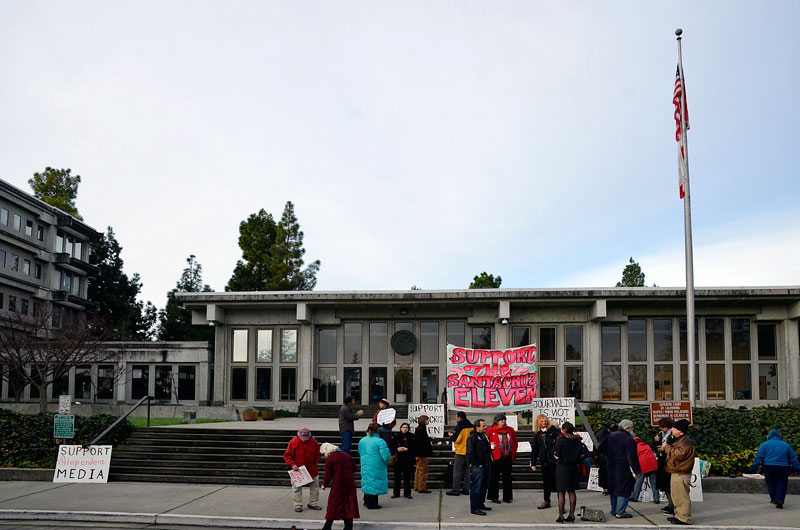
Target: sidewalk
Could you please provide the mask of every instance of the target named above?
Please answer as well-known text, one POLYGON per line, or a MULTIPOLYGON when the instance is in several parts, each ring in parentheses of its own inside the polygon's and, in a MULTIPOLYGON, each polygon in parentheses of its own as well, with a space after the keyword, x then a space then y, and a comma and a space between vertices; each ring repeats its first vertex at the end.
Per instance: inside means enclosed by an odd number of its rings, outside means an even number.
MULTIPOLYGON (((187 525, 210 528, 297 528, 320 529, 326 512, 306 509, 301 513, 294 513, 290 488, 147 483, 65 484, 8 481, 0 483, 0 520, 90 521, 112 523, 134 523, 154 525, 187 525)), ((380 497, 381 510, 361 510, 361 519, 356 520, 356 528, 389 530, 394 528, 447 529, 452 530, 483 527, 499 528, 564 527, 555 523, 557 508, 538 510, 534 507, 541 502, 541 490, 515 490, 513 504, 489 504, 493 509, 486 518, 469 514, 468 496, 450 497, 435 491, 431 495, 415 494, 413 499, 380 497)), ((706 493, 703 502, 693 504, 693 524, 699 528, 750 528, 755 529, 800 528, 800 496, 788 496, 785 510, 779 510, 769 503, 767 495, 723 493, 706 493)), ((605 523, 574 523, 570 527, 615 529, 674 528, 658 510, 662 506, 651 503, 630 503, 629 512, 635 517, 625 520, 610 520, 605 523)), ((578 491, 578 505, 601 509, 608 515, 609 499, 598 492, 578 491)), ((320 505, 327 505, 328 490, 321 492, 320 505)), ((333 525, 340 530, 342 522, 333 525)))

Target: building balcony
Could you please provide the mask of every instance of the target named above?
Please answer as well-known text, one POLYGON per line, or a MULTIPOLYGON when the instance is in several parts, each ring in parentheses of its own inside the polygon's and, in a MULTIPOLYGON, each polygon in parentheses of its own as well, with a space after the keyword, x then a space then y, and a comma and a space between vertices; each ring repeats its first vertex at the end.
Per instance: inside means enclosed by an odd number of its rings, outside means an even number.
POLYGON ((98 273, 99 269, 95 266, 82 260, 73 257, 66 253, 54 253, 54 263, 62 266, 67 269, 80 274, 84 274, 93 275, 98 273))

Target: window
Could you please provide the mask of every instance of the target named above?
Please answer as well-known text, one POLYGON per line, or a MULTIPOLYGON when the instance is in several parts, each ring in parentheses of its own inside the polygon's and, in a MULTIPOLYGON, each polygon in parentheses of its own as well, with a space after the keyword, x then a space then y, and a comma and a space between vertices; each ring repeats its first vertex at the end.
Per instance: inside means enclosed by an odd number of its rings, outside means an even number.
POLYGON ((18 271, 19 269, 19 256, 12 254, 11 257, 10 265, 10 269, 14 271, 18 271))
POLYGON ((257 349, 256 362, 261 363, 268 363, 272 362, 272 351, 273 331, 270 329, 261 329, 257 331, 257 349))
POLYGON ((619 362, 621 358, 620 331, 620 326, 603 326, 601 329, 601 336, 602 362, 619 362))
POLYGON ((459 346, 465 346, 465 322, 446 322, 446 343, 459 346))
POLYGON ((231 400, 243 400, 247 399, 247 367, 233 367, 231 370, 231 400))
POLYGON ((576 326, 567 326, 565 329, 565 361, 578 361, 582 360, 582 327, 576 326))
POLYGON ((773 324, 759 324, 757 327, 758 359, 776 359, 776 326, 773 324))
POLYGON ((52 311, 52 326, 58 329, 61 325, 61 307, 54 307, 52 311))
POLYGON ((720 318, 705 318, 706 361, 720 361, 725 359, 724 348, 724 321, 720 318))
POLYGON ((106 399, 110 400, 114 398, 114 386, 115 374, 113 365, 99 365, 98 370, 97 397, 99 399, 106 399))
POLYGON ((473 349, 491 349, 491 327, 472 327, 472 345, 473 349))
POLYGON ((344 355, 344 359, 345 363, 354 364, 358 364, 362 362, 362 323, 344 323, 344 346, 345 350, 344 355))
MULTIPOLYGON (((1 291, 0 293, 0 309, 3 309, 4 299, 4 295, 1 291)), ((34 304, 36 304, 35 302, 34 304)))
MULTIPOLYGON (((38 317, 40 314, 40 306, 38 302, 37 301, 33 301, 33 311, 32 313, 33 317, 38 317)), ((0 293, 0 309, 2 306, 2 296, 0 293)))
POLYGON ((615 365, 603 366, 602 371, 602 379, 603 401, 621 401, 621 366, 615 365))
POLYGON ((18 214, 14 214, 13 217, 13 226, 14 230, 19 231, 21 230, 21 218, 18 214))
POLYGON ((28 314, 29 305, 29 301, 26 299, 21 299, 20 304, 20 310, 21 314, 26 315, 28 314))
POLYGON ((629 392, 628 399, 631 401, 643 401, 647 400, 647 365, 637 365, 628 365, 628 386, 629 392))
POLYGON ((25 259, 27 260, 23 260, 23 271, 22 269, 23 274, 30 276, 31 263, 30 260, 25 259))
POLYGON ((556 329, 553 327, 539 327, 539 359, 546 361, 556 361, 556 329))
POLYGON ((653 319, 653 326, 654 361, 658 362, 667 361, 672 361, 673 355, 672 319, 653 319))
POLYGON ((82 399, 86 400, 91 399, 91 392, 92 384, 91 369, 91 365, 80 365, 75 368, 74 387, 73 394, 75 399, 82 399))
POLYGON ((17 300, 17 296, 11 295, 9 297, 9 301, 8 310, 13 312, 17 310, 16 304, 17 300))
POLYGON ((518 347, 525 346, 530 344, 530 327, 512 327, 512 347, 518 347))
POLYGON ((131 398, 137 400, 149 394, 149 365, 133 365, 132 369, 131 392, 131 398))
MULTIPOLYGON (((688 365, 684 363, 680 367, 680 374, 681 400, 689 400, 688 385, 688 365)), ((699 383, 701 375, 699 364, 695 364, 695 398, 699 400, 699 383)))
POLYGON ((628 361, 633 362, 643 362, 647 361, 647 346, 646 323, 644 319, 631 319, 628 323, 628 361))
POLYGON ((731 318, 732 347, 732 356, 733 360, 750 360, 750 323, 749 319, 743 318, 731 318))
POLYGON ((0 208, 0 224, 7 226, 8 224, 9 215, 9 211, 5 208, 0 208))
POLYGON ((318 397, 320 403, 337 403, 336 389, 337 387, 336 369, 335 367, 319 367, 318 372, 319 382, 318 397))
POLYGON ((63 253, 64 241, 64 236, 62 232, 57 232, 55 251, 57 253, 63 253))
POLYGON ((72 256, 77 259, 79 260, 83 260, 82 255, 82 242, 76 240, 74 243, 72 256))
POLYGON ((294 367, 280 367, 280 401, 294 401, 297 399, 296 378, 297 369, 294 367))
POLYGON ((166 365, 161 365, 155 367, 155 391, 154 395, 155 399, 164 400, 171 400, 173 383, 172 378, 172 366, 166 365))
POLYGON ((37 279, 41 279, 42 275, 42 269, 40 264, 36 263, 34 265, 34 278, 37 279))
POLYGON ((0 250, 0 267, 5 267, 6 263, 6 253, 4 250, 0 250))
POLYGON ((36 235, 37 240, 42 241, 43 241, 44 237, 44 229, 41 225, 37 225, 37 237, 36 235))
POLYGON ((285 329, 281 331, 281 362, 297 362, 297 329, 285 329))
POLYGON ((395 401, 402 403, 403 402, 410 402, 413 390, 413 373, 411 369, 401 368, 395 368, 395 378, 394 382, 395 388, 395 401))
POLYGON ((439 390, 438 389, 438 368, 430 367, 430 368, 421 368, 421 403, 437 403, 439 390))
POLYGON ((656 364, 654 368, 654 397, 656 401, 673 400, 673 369, 672 365, 660 365, 656 364))
POLYGON ((233 362, 248 362, 248 330, 244 329, 235 329, 233 332, 233 362))
POLYGON ((556 397, 556 366, 538 366, 539 388, 538 397, 556 397))
POLYGON ((571 366, 567 365, 565 368, 565 381, 567 384, 567 396, 576 398, 580 400, 582 396, 582 366, 571 366))
POLYGON ((725 367, 723 364, 707 364, 706 370, 707 400, 725 400, 725 375, 724 371, 725 367))
POLYGON ((337 329, 320 329, 318 333, 319 355, 319 360, 320 364, 337 364, 337 329))
POLYGON ((388 360, 388 323, 369 323, 369 362, 372 364, 385 364, 388 360))
POLYGON ((69 374, 64 374, 59 377, 53 381, 52 386, 52 398, 57 399, 62 395, 69 395, 69 374))
POLYGON ((439 324, 436 322, 422 322, 420 326, 421 330, 420 352, 421 351, 420 359, 422 363, 439 364, 439 324))
POLYGON ((187 401, 195 400, 196 376, 196 366, 179 366, 178 379, 178 399, 181 400, 189 400, 187 401))
POLYGON ((764 400, 778 400, 778 389, 777 364, 771 363, 765 363, 763 364, 759 364, 759 399, 764 400))
MULTIPOLYGON (((687 344, 687 336, 688 332, 686 319, 679 319, 679 332, 680 360, 684 362, 688 361, 687 344)), ((698 333, 698 323, 696 318, 694 324, 694 341, 695 361, 699 360, 698 333)))
POLYGON ((272 367, 256 367, 256 391, 255 400, 271 400, 272 398, 271 388, 272 378, 272 367))
POLYGON ((377 368, 373 367, 369 369, 369 403, 377 403, 381 398, 388 398, 387 381, 387 370, 385 367, 377 368))
POLYGON ((33 222, 29 220, 26 221, 25 231, 25 235, 29 237, 32 237, 33 231, 33 222))
POLYGON ((353 396, 356 403, 362 403, 361 394, 361 368, 345 367, 344 370, 344 396, 353 396))
POLYGON ((733 396, 734 400, 747 400, 752 399, 751 364, 735 364, 732 366, 733 372, 733 396))

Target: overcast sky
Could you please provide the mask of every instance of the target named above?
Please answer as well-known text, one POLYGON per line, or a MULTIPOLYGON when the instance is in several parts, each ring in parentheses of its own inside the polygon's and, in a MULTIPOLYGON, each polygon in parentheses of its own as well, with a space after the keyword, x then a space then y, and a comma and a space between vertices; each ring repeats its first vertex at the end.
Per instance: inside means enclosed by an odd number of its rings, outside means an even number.
POLYGON ((27 191, 30 175, 51 165, 83 176, 76 205, 87 223, 100 231, 113 227, 122 246, 126 272, 141 274, 144 298, 161 307, 192 253, 203 266, 205 281, 221 292, 241 254, 237 244, 239 222, 263 207, 278 219, 287 200, 293 201, 305 238, 306 257, 323 261, 316 290, 464 289, 483 270, 503 277, 503 288, 614 286, 630 256, 642 265, 648 285, 685 286, 683 204, 679 198, 672 98, 677 58, 675 27, 684 28, 683 51, 691 129, 689 138, 696 286, 800 285, 800 164, 799 1, 549 2, 420 1, 142 2, 0 0, 0 177, 27 191))

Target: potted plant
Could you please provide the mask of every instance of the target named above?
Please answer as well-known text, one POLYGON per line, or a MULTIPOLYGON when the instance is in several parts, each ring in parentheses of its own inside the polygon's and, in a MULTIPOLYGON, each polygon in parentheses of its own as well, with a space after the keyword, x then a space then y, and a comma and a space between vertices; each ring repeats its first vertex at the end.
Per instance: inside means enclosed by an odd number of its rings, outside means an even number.
POLYGON ((253 408, 246 408, 242 413, 244 421, 256 421, 258 418, 258 411, 253 408))
POLYGON ((410 371, 406 369, 401 369, 396 372, 395 377, 395 401, 398 403, 406 403, 411 377, 410 371))
POLYGON ((268 407, 262 410, 261 411, 261 416, 263 420, 275 420, 276 416, 276 411, 271 408, 272 407, 268 407))

